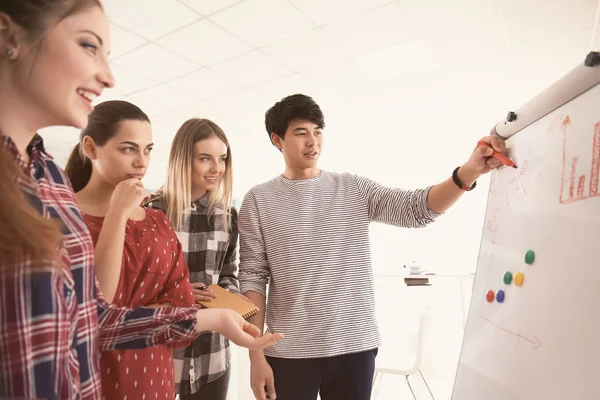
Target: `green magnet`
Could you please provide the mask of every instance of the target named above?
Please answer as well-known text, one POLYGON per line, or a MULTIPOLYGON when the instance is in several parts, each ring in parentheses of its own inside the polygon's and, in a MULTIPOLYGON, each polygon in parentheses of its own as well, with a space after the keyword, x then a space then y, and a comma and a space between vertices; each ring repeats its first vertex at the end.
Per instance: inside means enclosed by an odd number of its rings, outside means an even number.
POLYGON ((512 282, 513 278, 513 274, 511 272, 507 271, 504 275, 503 280, 505 284, 510 285, 512 282))
POLYGON ((526 264, 530 265, 533 264, 535 258, 535 254, 532 250, 528 250, 525 255, 525 260, 526 264))

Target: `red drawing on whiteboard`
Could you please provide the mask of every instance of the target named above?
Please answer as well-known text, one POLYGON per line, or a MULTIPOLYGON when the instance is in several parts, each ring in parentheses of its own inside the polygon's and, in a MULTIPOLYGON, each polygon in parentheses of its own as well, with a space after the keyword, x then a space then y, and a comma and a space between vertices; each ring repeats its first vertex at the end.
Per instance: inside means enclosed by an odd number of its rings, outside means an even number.
POLYGON ((488 266, 486 280, 486 287, 488 286, 489 280, 491 273, 492 266, 493 260, 493 254, 490 254, 490 256, 488 262, 488 266))
POLYGON ((485 321, 491 324, 496 328, 502 331, 519 338, 524 340, 528 342, 532 345, 532 351, 537 349, 543 344, 534 334, 530 337, 524 335, 519 332, 515 332, 509 329, 503 327, 499 325, 493 321, 483 316, 481 316, 485 321))
POLYGON ((521 187, 519 179, 514 178, 510 183, 507 189, 506 197, 508 205, 512 207, 515 207, 521 203, 525 196, 525 194, 521 187))
POLYGON ((595 123, 583 131, 579 131, 578 135, 571 137, 570 126, 572 122, 570 116, 566 115, 562 119, 560 126, 563 136, 562 175, 559 202, 565 204, 598 196, 599 177, 600 167, 600 122, 595 123), (589 136, 591 136, 591 153, 577 153, 572 148, 581 149, 589 149, 589 136))
POLYGON ((506 199, 509 206, 514 207, 518 206, 525 198, 530 190, 533 183, 539 183, 542 179, 541 173, 532 171, 529 167, 529 162, 526 158, 519 165, 516 176, 509 182, 506 193, 506 199))
POLYGON ((492 217, 488 219, 486 219, 484 229, 492 233, 492 243, 495 244, 496 240, 496 236, 498 228, 497 219, 497 215, 500 209, 501 208, 497 208, 494 213, 492 217))

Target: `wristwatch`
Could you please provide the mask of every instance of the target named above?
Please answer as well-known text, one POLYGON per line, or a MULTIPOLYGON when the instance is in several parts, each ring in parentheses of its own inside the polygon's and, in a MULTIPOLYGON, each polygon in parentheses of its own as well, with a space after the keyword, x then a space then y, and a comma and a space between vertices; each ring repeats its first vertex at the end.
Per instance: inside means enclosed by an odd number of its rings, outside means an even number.
POLYGON ((464 186, 463 184, 458 177, 458 171, 460 167, 461 166, 457 167, 456 167, 452 174, 452 179, 455 184, 462 190, 466 191, 470 191, 476 187, 477 183, 476 181, 469 187, 464 186))

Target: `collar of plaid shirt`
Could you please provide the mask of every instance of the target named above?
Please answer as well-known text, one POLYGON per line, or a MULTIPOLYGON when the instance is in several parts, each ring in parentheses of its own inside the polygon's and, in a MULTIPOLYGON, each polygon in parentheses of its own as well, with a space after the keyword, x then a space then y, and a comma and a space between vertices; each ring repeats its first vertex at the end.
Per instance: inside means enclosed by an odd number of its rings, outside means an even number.
POLYGON ((133 309, 117 308, 106 303, 98 289, 93 270, 93 246, 91 237, 77 207, 75 195, 65 174, 45 151, 41 137, 36 135, 28 147, 30 162, 27 167, 11 138, 0 133, 0 150, 9 152, 25 172, 17 181, 23 193, 32 206, 43 215, 61 221, 64 238, 61 253, 64 268, 34 265, 26 257, 0 274, 0 302, 3 306, 0 321, 0 398, 93 399, 101 399, 99 363, 99 350, 132 349, 191 340, 196 336, 194 329, 197 311, 193 308, 133 309))

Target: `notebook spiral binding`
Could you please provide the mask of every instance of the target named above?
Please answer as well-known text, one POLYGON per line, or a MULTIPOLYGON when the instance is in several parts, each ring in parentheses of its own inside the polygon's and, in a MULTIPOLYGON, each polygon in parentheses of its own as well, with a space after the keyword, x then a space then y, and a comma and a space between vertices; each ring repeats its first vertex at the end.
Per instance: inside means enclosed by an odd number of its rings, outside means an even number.
POLYGON ((244 319, 247 319, 254 316, 258 314, 258 310, 255 309, 251 311, 242 315, 244 319))

